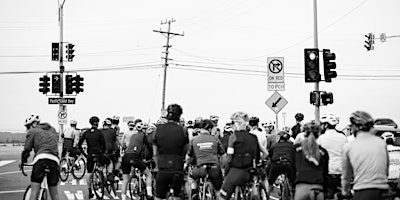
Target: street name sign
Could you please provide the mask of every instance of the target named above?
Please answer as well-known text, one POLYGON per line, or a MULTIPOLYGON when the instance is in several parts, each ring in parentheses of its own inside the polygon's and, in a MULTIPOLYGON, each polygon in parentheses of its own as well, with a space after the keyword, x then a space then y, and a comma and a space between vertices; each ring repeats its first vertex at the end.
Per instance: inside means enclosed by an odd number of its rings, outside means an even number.
POLYGON ((48 100, 48 104, 74 104, 76 103, 75 98, 49 98, 48 100))
POLYGON ((285 89, 284 76, 284 58, 282 57, 268 57, 267 62, 268 82, 268 91, 284 91, 285 89))
POLYGON ((271 95, 271 97, 264 103, 273 110, 276 114, 278 113, 285 107, 288 102, 281 94, 276 91, 271 95))

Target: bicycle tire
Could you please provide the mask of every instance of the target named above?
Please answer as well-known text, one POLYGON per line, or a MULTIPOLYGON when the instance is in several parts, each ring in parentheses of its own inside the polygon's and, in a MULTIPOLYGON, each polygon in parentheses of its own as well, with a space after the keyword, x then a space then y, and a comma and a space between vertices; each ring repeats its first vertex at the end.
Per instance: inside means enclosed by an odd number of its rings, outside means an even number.
POLYGON ((42 189, 41 187, 40 192, 42 198, 39 200, 47 200, 48 194, 47 189, 43 188, 42 189))
POLYGON ((65 158, 62 158, 60 161, 60 166, 59 164, 60 171, 59 176, 62 182, 63 180, 63 182, 67 181, 69 174, 69 167, 70 169, 68 162, 69 161, 65 158))
POLYGON ((31 195, 31 186, 29 185, 26 189, 24 193, 24 197, 22 198, 25 200, 29 200, 31 195))
POLYGON ((204 192, 205 191, 204 197, 202 196, 204 200, 215 200, 216 198, 214 190, 214 188, 211 182, 206 182, 204 186, 205 188, 204 192))
POLYGON ((75 179, 79 180, 84 177, 84 176, 86 172, 86 161, 81 157, 79 158, 74 162, 74 166, 72 168, 72 174, 75 179), (81 172, 79 173, 76 172, 81 172))
POLYGON ((259 198, 257 199, 262 200, 267 200, 269 199, 269 195, 266 188, 264 184, 260 183, 259 184, 258 186, 257 186, 259 198))
POLYGON ((97 169, 96 168, 93 172, 91 184, 92 184, 92 189, 94 193, 97 198, 98 199, 102 200, 104 196, 104 182, 105 180, 103 176, 102 172, 97 169))
POLYGON ((281 200, 291 200, 293 195, 292 194, 290 185, 289 180, 287 177, 288 176, 285 176, 285 180, 284 178, 282 185, 281 183, 281 200))
POLYGON ((137 178, 134 174, 130 179, 130 181, 128 183, 129 194, 130 194, 132 200, 134 198, 132 197, 139 195, 139 184, 138 180, 139 182, 138 176, 137 178))
POLYGON ((141 189, 140 192, 140 196, 139 196, 141 200, 147 200, 148 198, 147 199, 147 194, 146 185, 143 179, 140 179, 141 184, 140 185, 141 189))

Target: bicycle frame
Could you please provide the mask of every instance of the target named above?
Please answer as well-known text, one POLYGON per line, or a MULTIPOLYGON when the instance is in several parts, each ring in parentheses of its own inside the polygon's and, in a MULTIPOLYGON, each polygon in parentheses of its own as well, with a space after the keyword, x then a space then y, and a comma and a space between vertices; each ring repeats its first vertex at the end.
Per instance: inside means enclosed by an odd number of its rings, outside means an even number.
MULTIPOLYGON (((45 199, 47 199, 48 192, 47 194, 48 188, 47 178, 49 171, 50 170, 46 168, 45 171, 43 181, 42 180, 41 184, 38 197, 36 198, 39 200, 43 199, 44 195, 46 195, 45 199)), ((29 185, 26 190, 24 196, 26 200, 29 200, 31 195, 31 189, 32 191, 31 185, 29 185), (27 194, 29 194, 29 195, 27 198, 27 194)), ((22 164, 22 168, 21 169, 24 176, 28 176, 27 175, 24 170, 24 167, 27 166, 33 166, 33 164, 22 164)))

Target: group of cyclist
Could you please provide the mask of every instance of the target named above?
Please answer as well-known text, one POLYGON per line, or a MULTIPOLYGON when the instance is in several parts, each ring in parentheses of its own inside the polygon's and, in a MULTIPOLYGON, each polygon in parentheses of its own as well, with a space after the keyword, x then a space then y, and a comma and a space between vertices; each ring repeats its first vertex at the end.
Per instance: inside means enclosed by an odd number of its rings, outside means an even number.
MULTIPOLYGON (((351 143, 342 131, 335 130, 340 118, 332 114, 321 114, 320 123, 314 121, 303 123, 304 115, 300 113, 295 114, 296 125, 278 130, 274 121, 270 121, 259 126, 260 121, 258 117, 250 117, 246 112, 234 112, 230 118, 231 122, 226 124, 222 130, 218 126, 218 116, 213 115, 208 119, 199 118, 185 123, 181 116, 183 111, 179 104, 172 104, 167 107, 167 114, 156 123, 149 125, 138 119, 127 123, 129 130, 125 131, 120 141, 117 137, 120 129, 118 117, 108 118, 103 121, 103 128, 99 129, 100 118, 94 116, 89 119, 91 128, 81 133, 76 130, 76 121, 71 121, 71 128, 66 130, 62 136, 63 140, 62 157, 68 152, 73 155, 83 153, 87 159, 87 182, 90 200, 94 197, 91 186, 91 178, 95 159, 107 167, 108 175, 107 180, 114 181, 116 173, 122 169, 122 200, 127 200, 126 190, 132 165, 146 175, 146 191, 149 199, 166 199, 171 187, 175 199, 180 199, 187 174, 187 180, 190 184, 192 200, 198 198, 198 188, 195 181, 207 173, 219 199, 230 199, 236 187, 250 181, 249 169, 257 167, 262 171, 262 181, 269 195, 278 176, 285 174, 288 178, 294 193, 294 200, 321 199, 332 199, 336 196, 349 196, 351 192, 351 183, 353 183, 353 199, 380 200, 388 189, 389 156, 388 151, 400 151, 392 145, 394 137, 388 133, 383 135, 384 141, 372 133, 373 119, 369 114, 363 111, 353 112, 350 117, 350 129, 355 138, 351 143), (148 164, 143 160, 153 160, 158 174, 154 178, 148 164), (256 165, 263 160, 267 162, 265 166, 256 165), (85 141, 87 146, 86 151, 81 147, 85 141), (151 183, 155 180, 155 190, 151 183)), ((46 123, 40 123, 39 115, 31 115, 26 120, 27 136, 21 162, 26 163, 30 151, 34 148, 36 162, 33 168, 31 179, 32 185, 32 199, 35 199, 43 178, 43 165, 51 166, 48 181, 52 199, 58 199, 57 189, 59 169, 59 164, 57 144, 58 136, 54 128, 46 123)), ((398 173, 399 169, 391 169, 398 173)))

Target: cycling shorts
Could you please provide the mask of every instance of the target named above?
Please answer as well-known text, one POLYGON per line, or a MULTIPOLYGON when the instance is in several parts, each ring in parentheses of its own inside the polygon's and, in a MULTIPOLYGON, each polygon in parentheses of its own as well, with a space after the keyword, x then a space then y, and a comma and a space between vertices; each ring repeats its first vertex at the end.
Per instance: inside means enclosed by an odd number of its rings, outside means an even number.
POLYGON ((221 195, 224 199, 229 199, 233 193, 235 189, 235 187, 239 185, 243 185, 249 181, 250 179, 250 174, 247 169, 241 169, 233 167, 229 170, 229 171, 225 178, 225 180, 222 186, 221 195))
POLYGON ((96 156, 94 155, 98 155, 97 156, 99 160, 99 163, 103 165, 107 165, 110 164, 110 159, 109 159, 105 156, 104 155, 104 154, 88 154, 87 159, 87 171, 88 173, 92 173, 94 168, 94 163, 95 165, 94 159, 96 156))
POLYGON ((122 170, 123 174, 130 174, 132 168, 130 167, 132 166, 139 169, 142 173, 146 168, 146 166, 140 158, 140 157, 141 156, 136 153, 128 153, 124 155, 122 159, 122 170))
POLYGON ((59 181, 59 168, 58 163, 54 161, 49 159, 41 159, 35 163, 32 169, 31 178, 31 182, 39 183, 43 183, 42 182, 44 178, 45 174, 44 170, 47 165, 50 171, 50 172, 47 176, 47 182, 48 186, 52 187, 53 186, 57 186, 59 181))
POLYGON ((269 184, 273 184, 278 177, 278 176, 282 174, 286 174, 288 176, 289 182, 293 183, 292 182, 292 174, 291 169, 289 164, 280 164, 273 162, 271 165, 268 177, 268 180, 269 184))
POLYGON ((156 189, 155 193, 157 198, 166 199, 167 195, 167 193, 170 189, 170 186, 174 191, 174 197, 180 197, 180 196, 182 192, 182 187, 184 183, 184 174, 183 172, 167 171, 162 170, 157 173, 156 182, 156 189))

